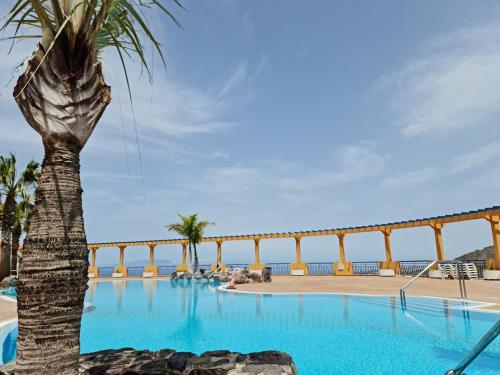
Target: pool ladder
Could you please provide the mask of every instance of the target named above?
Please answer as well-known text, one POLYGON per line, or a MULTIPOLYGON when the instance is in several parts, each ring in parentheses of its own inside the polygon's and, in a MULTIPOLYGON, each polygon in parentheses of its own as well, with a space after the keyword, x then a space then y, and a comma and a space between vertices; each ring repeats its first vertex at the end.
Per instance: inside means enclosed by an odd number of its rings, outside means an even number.
MULTIPOLYGON (((433 261, 417 275, 414 277, 400 289, 400 297, 402 309, 405 310, 406 308, 406 295, 405 293, 406 289, 422 275, 434 266, 439 261, 433 261)), ((462 299, 466 299, 467 295, 465 281, 465 271, 463 268, 463 262, 459 261, 456 261, 457 267, 457 278, 459 283, 460 293, 462 299)))
POLYGON ((467 354, 463 360, 454 368, 447 371, 444 375, 465 375, 464 371, 500 334, 500 318, 493 326, 475 345, 467 354))
POLYGON ((414 277, 408 282, 400 289, 400 295, 401 305, 404 311, 406 308, 406 295, 405 293, 406 289, 422 275, 435 265, 438 261, 433 261, 418 274, 414 277))

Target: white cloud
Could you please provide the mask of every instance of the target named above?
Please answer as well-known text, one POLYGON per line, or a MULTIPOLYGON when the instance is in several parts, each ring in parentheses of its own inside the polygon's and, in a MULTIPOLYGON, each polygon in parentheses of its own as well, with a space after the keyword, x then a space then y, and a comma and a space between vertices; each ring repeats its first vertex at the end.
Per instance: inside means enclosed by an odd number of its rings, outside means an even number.
MULTIPOLYGON (((151 89, 146 82, 141 82, 133 87, 135 116, 138 127, 142 132, 155 138, 159 135, 175 137, 182 137, 200 134, 209 134, 225 130, 234 126, 235 123, 226 119, 227 114, 230 109, 230 104, 217 100, 211 93, 183 84, 164 81, 154 83, 154 96, 150 96, 151 89)), ((121 118, 123 108, 129 108, 128 102, 125 106, 121 97, 122 108, 118 105, 111 105, 102 122, 111 123, 116 129, 121 129, 122 125, 121 118)), ((128 111, 124 117, 130 133, 133 121, 128 111)))
POLYGON ((478 149, 472 152, 461 155, 454 158, 450 171, 451 174, 462 172, 478 166, 500 155, 500 142, 493 142, 478 149))
POLYGON ((301 191, 325 187, 335 187, 362 179, 380 174, 384 169, 389 156, 378 151, 375 143, 370 141, 364 141, 357 144, 347 146, 341 151, 337 161, 332 163, 330 168, 326 171, 317 171, 304 173, 301 178, 294 177, 284 178, 280 183, 287 188, 301 191))
POLYGON ((418 170, 409 172, 395 176, 387 177, 382 180, 381 187, 384 189, 392 190, 410 187, 427 182, 433 178, 437 172, 432 168, 425 168, 418 170))
POLYGON ((485 25, 480 27, 460 30, 440 37, 432 44, 428 55, 407 64, 402 70, 383 80, 382 86, 394 91, 391 103, 396 115, 396 122, 402 126, 404 136, 411 137, 433 132, 448 133, 466 127, 477 126, 486 120, 490 115, 499 113, 500 109, 500 32, 500 26, 485 25))
POLYGON ((264 196, 268 199, 284 199, 291 202, 302 201, 307 201, 307 194, 312 194, 322 188, 334 188, 380 174, 384 169, 389 156, 378 152, 375 142, 364 141, 357 144, 348 146, 340 151, 338 157, 321 169, 311 167, 300 163, 287 161, 268 161, 253 165, 235 165, 213 168, 206 171, 204 175, 194 181, 190 179, 185 183, 184 188, 212 195, 219 195, 226 199, 251 202, 250 195, 264 196))
POLYGON ((246 79, 247 75, 247 62, 240 62, 232 74, 227 80, 219 94, 219 98, 224 97, 232 91, 246 79))

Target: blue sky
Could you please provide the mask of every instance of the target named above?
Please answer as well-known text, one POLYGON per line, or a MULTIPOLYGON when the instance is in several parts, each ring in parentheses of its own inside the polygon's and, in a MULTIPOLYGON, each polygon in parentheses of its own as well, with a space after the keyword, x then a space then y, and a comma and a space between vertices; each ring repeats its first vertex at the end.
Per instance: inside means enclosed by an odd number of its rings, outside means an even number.
MULTIPOLYGON (((496 1, 430 1, 408 2, 384 1, 185 1, 187 12, 175 11, 184 27, 183 31, 156 14, 153 23, 167 56, 168 72, 162 70, 158 58, 154 59, 154 85, 140 76, 139 67, 132 69, 137 138, 123 77, 116 55, 104 54, 104 71, 114 98, 82 155, 82 176, 86 229, 89 242, 175 238, 163 226, 176 220, 176 212, 195 213, 217 223, 207 235, 293 231, 381 223, 475 209, 499 204, 500 180, 500 7, 496 1)), ((2 44, 0 64, 0 153, 15 152, 20 160, 42 159, 42 147, 37 135, 26 125, 12 98, 12 69, 30 53, 34 44, 24 41, 8 56, 6 44, 2 44)), ((486 220, 446 226, 443 232, 446 256, 450 257, 491 244, 490 228, 486 220)), ((393 255, 395 259, 425 259, 435 257, 433 231, 429 228, 393 232, 393 255)), ((379 260, 384 257, 383 234, 373 233, 346 237, 346 254, 350 260, 379 260)), ((338 257, 336 236, 302 240, 304 261, 331 261, 338 257)), ((264 261, 294 260, 294 240, 271 240, 261 243, 261 256, 264 261)), ((223 244, 223 261, 252 261, 253 242, 229 242, 223 244)), ((159 247, 157 257, 179 263, 181 249, 171 246, 159 247)), ((117 262, 117 250, 102 250, 98 256, 98 265, 117 262)), ((215 260, 215 244, 200 246, 201 262, 215 260)), ((131 248, 126 255, 126 262, 147 258, 147 249, 131 248)), ((0 9, 5 15, 7 6, 2 3, 0 9)))

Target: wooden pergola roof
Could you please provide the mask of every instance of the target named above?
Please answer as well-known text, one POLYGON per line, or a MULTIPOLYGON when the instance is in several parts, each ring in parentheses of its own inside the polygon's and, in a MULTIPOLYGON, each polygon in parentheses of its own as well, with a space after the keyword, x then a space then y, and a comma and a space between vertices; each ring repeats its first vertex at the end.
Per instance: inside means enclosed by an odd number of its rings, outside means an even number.
MULTIPOLYGON (((492 207, 471 211, 411 220, 370 225, 364 226, 300 231, 293 232, 273 233, 249 234, 222 236, 203 237, 202 242, 212 242, 267 239, 280 238, 288 238, 335 235, 344 235, 348 234, 392 230, 428 226, 481 219, 486 219, 500 215, 500 206, 492 207)), ((150 246, 185 243, 186 239, 165 239, 161 240, 137 241, 94 243, 88 245, 89 248, 128 247, 131 246, 150 246)))

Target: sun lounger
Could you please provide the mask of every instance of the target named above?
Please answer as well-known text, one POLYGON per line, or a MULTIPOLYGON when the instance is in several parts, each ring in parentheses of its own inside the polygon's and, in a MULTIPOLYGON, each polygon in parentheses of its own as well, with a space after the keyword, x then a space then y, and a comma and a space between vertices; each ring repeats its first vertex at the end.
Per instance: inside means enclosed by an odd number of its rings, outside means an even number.
POLYGON ((476 267, 474 263, 464 263, 463 265, 463 269, 468 279, 478 279, 478 272, 476 267))
POLYGON ((458 273, 457 268, 455 265, 449 264, 438 264, 438 267, 441 272, 443 280, 444 279, 450 277, 454 279, 458 279, 458 273))

